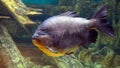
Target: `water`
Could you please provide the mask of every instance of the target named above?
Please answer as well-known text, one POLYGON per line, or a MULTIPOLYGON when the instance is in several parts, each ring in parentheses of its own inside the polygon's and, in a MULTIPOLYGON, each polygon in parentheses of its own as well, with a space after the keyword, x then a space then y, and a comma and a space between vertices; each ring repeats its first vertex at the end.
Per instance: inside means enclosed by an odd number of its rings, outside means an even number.
POLYGON ((57 5, 59 2, 59 0, 33 0, 35 1, 31 0, 22 0, 25 4, 38 5, 57 5))
MULTIPOLYGON (((13 39, 17 46, 20 51, 22 57, 23 56, 25 58, 24 63, 25 64, 29 66, 33 66, 35 68, 120 68, 120 1, 118 0, 110 0, 112 1, 106 0, 22 0, 24 4, 28 7, 36 9, 42 9, 42 11, 37 11, 42 13, 43 14, 28 15, 29 18, 37 24, 30 24, 22 25, 18 24, 18 21, 16 21, 16 18, 9 16, 12 17, 7 19, 3 18, 0 18, 0 24, 4 25, 7 29, 13 39), (90 43, 92 44, 88 45, 88 49, 85 49, 85 48, 81 46, 74 54, 72 54, 69 56, 55 57, 55 58, 47 56, 32 43, 32 38, 31 38, 39 24, 40 24, 46 19, 52 16, 57 15, 63 13, 67 11, 75 11, 80 15, 78 16, 90 19, 91 19, 95 12, 100 9, 103 5, 106 5, 107 7, 107 11, 108 15, 107 18, 110 23, 113 27, 115 31, 116 36, 113 38, 110 37, 103 33, 98 31, 98 35, 97 40, 95 43, 90 43), (29 33, 26 32, 27 29, 29 33)), ((6 60, 6 56, 8 52, 5 55, 1 53, 4 53, 4 48, 1 47, 2 44, 4 44, 0 42, 0 54, 1 52, 0 59, 0 68, 6 68, 7 63, 4 63, 4 61, 8 62, 10 61, 6 60)), ((0 11, 0 15, 5 15, 1 13, 5 13, 6 12, 0 11)), ((7 38, 5 43, 9 41, 7 38)), ((0 36, 0 40, 1 40, 1 34, 0 36)), ((9 47, 8 49, 5 50, 9 50, 9 47)), ((15 51, 14 54, 16 53, 15 51)))

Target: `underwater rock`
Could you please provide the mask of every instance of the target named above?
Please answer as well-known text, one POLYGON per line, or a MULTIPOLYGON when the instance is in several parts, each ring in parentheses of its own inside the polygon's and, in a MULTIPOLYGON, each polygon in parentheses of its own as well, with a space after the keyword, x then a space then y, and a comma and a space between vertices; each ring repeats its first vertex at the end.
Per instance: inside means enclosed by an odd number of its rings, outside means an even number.
POLYGON ((37 65, 27 59, 22 56, 14 41, 13 41, 6 28, 5 27, 0 25, 0 41, 1 49, 0 50, 2 50, 2 54, 1 52, 0 56, 1 54, 3 59, 0 58, 1 63, 3 61, 5 65, 2 66, 5 66, 5 68, 38 68, 45 67, 49 68, 52 66, 47 66, 37 65))
POLYGON ((24 59, 21 55, 14 42, 11 37, 8 33, 8 32, 5 27, 4 27, 0 25, 0 43, 2 47, 3 51, 3 53, 2 53, 4 56, 4 60, 7 68, 18 68, 23 67, 21 68, 26 68, 26 64, 24 67, 24 59))

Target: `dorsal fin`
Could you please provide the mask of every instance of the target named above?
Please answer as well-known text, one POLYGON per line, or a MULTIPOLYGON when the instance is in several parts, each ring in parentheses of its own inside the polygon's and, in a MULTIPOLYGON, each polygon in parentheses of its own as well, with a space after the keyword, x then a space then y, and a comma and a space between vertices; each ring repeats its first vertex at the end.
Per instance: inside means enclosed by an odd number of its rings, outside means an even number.
POLYGON ((68 11, 59 15, 62 16, 66 16, 77 17, 78 16, 77 12, 72 11, 68 11))

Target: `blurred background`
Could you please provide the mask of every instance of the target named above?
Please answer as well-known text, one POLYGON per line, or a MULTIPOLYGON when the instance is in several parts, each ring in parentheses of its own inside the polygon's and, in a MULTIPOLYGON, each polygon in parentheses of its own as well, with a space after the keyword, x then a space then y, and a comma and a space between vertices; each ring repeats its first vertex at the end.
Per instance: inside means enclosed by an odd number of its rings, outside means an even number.
MULTIPOLYGON (((29 66, 30 62, 33 63, 34 68, 79 68, 80 68, 81 65, 81 68, 120 68, 120 0, 12 0, 14 1, 6 0, 1 0, 0 3, 0 25, 4 26, 8 32, 15 44, 22 57, 27 60, 22 60, 24 61, 22 62, 27 61, 28 67, 22 67, 25 68, 30 68, 29 66), (107 6, 108 14, 108 20, 115 30, 116 36, 115 38, 110 38, 103 34, 99 32, 98 31, 99 35, 96 43, 92 43, 89 47, 89 49, 80 48, 74 55, 74 56, 76 60, 72 59, 71 60, 65 56, 64 57, 56 58, 49 57, 45 55, 36 47, 34 45, 31 40, 31 37, 35 31, 38 26, 46 19, 52 16, 57 15, 61 13, 63 13, 67 11, 76 11, 79 15, 81 17, 87 18, 91 18, 93 14, 103 6, 105 5, 107 6), (68 63, 65 62, 67 61, 68 63)), ((9 68, 6 66, 9 66, 7 61, 10 59, 6 60, 5 60, 4 56, 8 56, 11 55, 13 53, 8 54, 4 54, 4 49, 9 50, 9 47, 7 48, 2 45, 5 44, 1 41, 0 44, 0 53, 1 51, 0 58, 0 68, 9 68)), ((1 38, 0 40, 4 40, 4 39, 1 38)), ((0 37, 3 37, 1 34, 0 37)), ((15 65, 14 62, 13 65, 15 65)))

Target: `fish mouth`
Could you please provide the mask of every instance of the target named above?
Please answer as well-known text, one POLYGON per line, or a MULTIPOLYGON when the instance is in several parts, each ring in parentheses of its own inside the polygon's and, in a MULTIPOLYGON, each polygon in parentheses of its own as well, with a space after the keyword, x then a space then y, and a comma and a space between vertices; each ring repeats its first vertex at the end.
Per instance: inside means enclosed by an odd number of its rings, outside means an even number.
POLYGON ((36 41, 40 43, 44 43, 42 42, 45 41, 43 36, 32 36, 32 41, 36 41))
POLYGON ((33 35, 32 38, 33 43, 35 40, 38 44, 39 43, 43 45, 46 46, 51 44, 51 40, 49 36, 47 35, 41 35, 39 36, 33 35))
MULTIPOLYGON (((40 44, 41 46, 41 42, 40 39, 32 38, 32 41, 34 45, 38 47, 40 44)), ((42 43, 42 45, 43 45, 43 44, 42 43)))
POLYGON ((32 42, 35 43, 33 42, 37 42, 41 43, 41 42, 40 38, 36 36, 32 36, 32 42))

